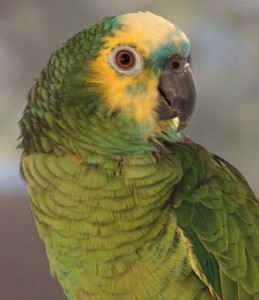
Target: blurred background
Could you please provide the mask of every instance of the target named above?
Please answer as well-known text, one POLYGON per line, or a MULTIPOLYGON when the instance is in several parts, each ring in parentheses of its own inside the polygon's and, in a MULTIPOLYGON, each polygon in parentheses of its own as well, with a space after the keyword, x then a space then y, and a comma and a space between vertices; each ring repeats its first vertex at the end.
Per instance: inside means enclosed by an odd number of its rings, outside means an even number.
POLYGON ((17 123, 25 106, 27 93, 35 78, 44 66, 52 52, 63 42, 83 28, 98 21, 106 16, 141 10, 148 10, 164 17, 176 24, 189 36, 191 42, 192 64, 198 87, 198 111, 192 124, 185 132, 192 138, 237 167, 244 175, 257 194, 259 194, 259 33, 259 0, 222 0, 216 1, 194 0, 73 0, 0 0, 0 165, 0 299, 7 300, 42 300, 47 299, 66 300, 55 280, 50 277, 43 244, 38 238, 31 216, 26 188, 19 174, 19 161, 21 153, 16 147, 19 131, 17 123))

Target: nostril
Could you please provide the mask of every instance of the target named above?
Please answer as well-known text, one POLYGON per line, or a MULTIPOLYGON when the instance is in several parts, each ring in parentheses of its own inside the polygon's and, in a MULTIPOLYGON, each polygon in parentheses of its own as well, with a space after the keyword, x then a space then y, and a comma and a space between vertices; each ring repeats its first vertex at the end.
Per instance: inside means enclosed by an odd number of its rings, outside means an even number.
POLYGON ((181 64, 177 61, 173 61, 172 64, 173 69, 177 70, 178 68, 179 70, 180 65, 181 64))

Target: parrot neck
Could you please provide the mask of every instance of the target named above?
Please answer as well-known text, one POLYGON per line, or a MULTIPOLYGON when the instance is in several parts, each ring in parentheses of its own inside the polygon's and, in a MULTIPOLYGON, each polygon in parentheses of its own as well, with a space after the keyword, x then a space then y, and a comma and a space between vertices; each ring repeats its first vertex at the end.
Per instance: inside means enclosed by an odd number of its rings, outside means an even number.
MULTIPOLYGON (((58 127, 58 136, 55 134, 55 144, 58 144, 58 148, 63 150, 72 152, 86 161, 93 164, 100 163, 109 156, 121 159, 127 154, 160 152, 163 147, 165 150, 164 141, 175 142, 182 139, 181 133, 176 133, 173 124, 169 123, 164 123, 160 125, 148 122, 140 124, 121 115, 106 115, 97 112, 89 118, 79 116, 77 120, 71 117, 65 116, 59 121, 57 119, 58 127)), ((79 114, 72 113, 73 117, 79 114)))
MULTIPOLYGON (((38 109, 33 111, 27 109, 25 113, 23 123, 21 123, 22 131, 23 136, 20 141, 19 147, 23 148, 25 154, 38 152, 49 153, 53 152, 59 155, 70 152, 93 164, 98 163, 98 158, 95 162, 97 156, 112 156, 121 158, 126 154, 130 153, 151 152, 159 152, 164 146, 164 141, 172 143, 179 141, 183 138, 182 134, 176 131, 174 120, 159 122, 154 118, 138 122, 121 112, 109 112, 103 108, 91 107, 81 107, 69 105, 70 106, 63 107, 55 114, 49 109, 48 113, 38 109), (92 156, 95 159, 91 160, 92 156)), ((34 93, 32 89, 31 93, 34 93)))

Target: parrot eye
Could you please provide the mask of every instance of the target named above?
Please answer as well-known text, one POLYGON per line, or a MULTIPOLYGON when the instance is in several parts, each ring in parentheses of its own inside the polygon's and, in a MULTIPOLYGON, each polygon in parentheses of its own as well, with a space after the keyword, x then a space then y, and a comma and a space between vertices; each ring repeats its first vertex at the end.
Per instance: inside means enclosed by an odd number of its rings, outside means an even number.
POLYGON ((116 62, 119 67, 125 69, 129 69, 134 65, 135 61, 134 55, 129 51, 127 50, 122 50, 118 52, 116 56, 116 62))
POLYGON ((143 67, 142 61, 139 55, 136 51, 136 50, 128 46, 121 46, 114 48, 108 57, 108 60, 111 66, 117 71, 122 74, 129 75, 134 75, 141 71, 143 67))

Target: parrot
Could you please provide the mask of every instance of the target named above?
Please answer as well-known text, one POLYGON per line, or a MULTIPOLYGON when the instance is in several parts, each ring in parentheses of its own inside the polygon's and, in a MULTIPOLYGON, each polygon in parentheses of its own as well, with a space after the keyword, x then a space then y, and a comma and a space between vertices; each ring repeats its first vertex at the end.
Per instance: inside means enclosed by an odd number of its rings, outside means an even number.
POLYGON ((117 16, 108 17, 84 29, 62 44, 52 55, 30 90, 27 103, 19 123, 21 133, 18 147, 22 148, 21 163, 21 174, 27 183, 31 209, 38 233, 45 245, 51 275, 56 277, 68 300, 126 300, 167 299, 192 300, 196 299, 259 300, 259 202, 243 175, 233 166, 222 158, 210 152, 183 133, 183 129, 190 123, 196 111, 197 95, 196 83, 191 68, 189 39, 181 29, 167 20, 150 12, 133 12, 117 16))

